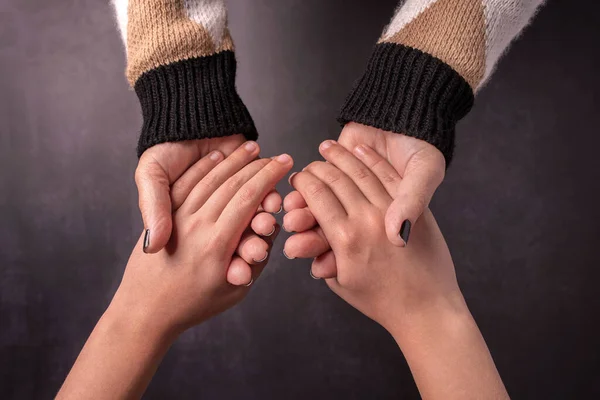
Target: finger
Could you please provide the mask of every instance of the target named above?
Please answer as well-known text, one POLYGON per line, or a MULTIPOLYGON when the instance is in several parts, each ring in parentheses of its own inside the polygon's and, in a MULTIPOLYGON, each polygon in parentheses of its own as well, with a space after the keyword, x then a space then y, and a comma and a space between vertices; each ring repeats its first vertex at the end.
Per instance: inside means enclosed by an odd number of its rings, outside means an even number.
MULTIPOLYGON (((306 202, 302 196, 298 191, 292 191, 284 198, 283 205, 284 211, 288 212, 295 209, 307 207, 306 202)), ((290 178, 290 183, 293 176, 293 174, 290 178)))
POLYGON ((249 230, 246 230, 242 236, 238 245, 236 252, 241 258, 249 264, 255 264, 263 261, 267 257, 269 245, 267 242, 249 230))
POLYGON ((364 145, 357 145, 353 152, 374 174, 379 180, 389 195, 391 196, 390 203, 396 193, 402 178, 396 169, 382 156, 370 147, 363 144, 364 145))
POLYGON ((285 214, 283 218, 283 229, 288 232, 303 232, 307 230, 311 229, 315 227, 317 223, 314 217, 308 208, 299 208, 291 211, 285 214))
POLYGON ((234 256, 227 272, 227 279, 230 284, 238 286, 241 285, 247 285, 258 279, 264 268, 267 265, 270 258, 273 242, 280 231, 280 227, 276 226, 275 233, 270 237, 265 239, 268 245, 267 254, 265 258, 259 262, 252 265, 246 262, 238 256, 234 256))
POLYGON ((331 250, 322 254, 314 259, 311 266, 311 274, 314 278, 319 279, 328 279, 337 277, 337 267, 334 252, 331 250))
POLYGON ((390 242, 398 246, 406 246, 408 242, 411 228, 428 206, 435 191, 442 182, 445 171, 445 161, 443 155, 432 146, 424 151, 415 154, 409 160, 401 181, 393 197, 394 201, 387 210, 385 219, 386 233, 390 242))
POLYGON ((331 188, 311 173, 306 171, 295 174, 291 182, 293 186, 302 196, 306 201, 311 212, 318 223, 323 229, 326 235, 330 234, 334 234, 339 223, 345 221, 347 217, 346 211, 339 199, 333 192, 331 188))
POLYGON ((343 172, 331 163, 317 161, 307 165, 306 170, 328 185, 348 214, 352 212, 358 212, 370 204, 365 196, 351 179, 343 172))
POLYGON ((231 284, 237 286, 241 286, 248 285, 252 280, 252 269, 245 260, 243 260, 240 256, 234 255, 227 271, 227 281, 231 284))
POLYGON ((293 160, 287 153, 274 158, 239 189, 231 199, 223 210, 216 223, 221 233, 228 237, 238 237, 250 222, 258 206, 266 196, 293 166, 293 160))
POLYGON ((262 203, 262 207, 264 211, 277 214, 282 211, 282 199, 280 194, 275 190, 273 190, 266 196, 262 203))
POLYGON ((285 255, 288 259, 303 258, 314 258, 326 252, 331 249, 329 244, 323 232, 319 227, 315 229, 300 233, 296 233, 287 239, 283 250, 285 255))
POLYGON ((176 211, 181 206, 195 186, 220 162, 225 158, 220 151, 214 151, 202 158, 193 165, 179 178, 171 185, 171 192, 172 212, 176 211))
POLYGON ((372 203, 382 208, 387 206, 391 201, 391 197, 387 192, 385 188, 380 181, 368 167, 358 158, 339 144, 332 140, 327 140, 321 144, 319 148, 320 152, 327 161, 339 169, 350 178, 368 200, 372 203))
POLYGON ((251 162, 234 175, 232 176, 218 188, 214 192, 201 208, 198 211, 205 217, 212 221, 216 221, 219 217, 224 209, 231 200, 234 195, 250 180, 269 163, 272 161, 268 159, 260 159, 251 162))
POLYGON ((252 220, 251 225, 252 229, 256 234, 267 237, 272 235, 275 231, 276 223, 275 217, 271 214, 264 212, 257 214, 252 220))
POLYGON ((228 179, 257 157, 260 149, 256 142, 250 141, 239 147, 228 157, 223 160, 204 177, 192 190, 180 208, 180 212, 190 215, 200 209, 211 195, 228 179))
POLYGON ((145 253, 155 253, 162 249, 167 243, 171 235, 172 227, 172 218, 169 177, 167 173, 158 162, 146 162, 149 158, 144 160, 140 159, 140 163, 136 170, 135 179, 139 194, 139 204, 145 228, 146 228, 143 249, 145 253))

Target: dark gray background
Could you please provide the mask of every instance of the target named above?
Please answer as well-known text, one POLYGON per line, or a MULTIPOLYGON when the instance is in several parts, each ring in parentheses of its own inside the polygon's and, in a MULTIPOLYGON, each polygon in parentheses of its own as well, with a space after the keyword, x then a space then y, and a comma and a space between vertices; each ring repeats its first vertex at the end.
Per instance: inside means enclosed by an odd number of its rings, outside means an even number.
MULTIPOLYGON (((600 183, 598 122, 600 6, 596 1, 551 0, 502 62, 490 83, 479 93, 474 111, 460 123, 456 158, 432 206, 452 250, 461 286, 514 399, 590 398, 599 392, 598 286, 600 253, 600 183)), ((117 286, 131 248, 142 229, 133 179, 136 137, 141 120, 138 102, 124 79, 125 58, 110 6, 98 0, 4 0, 0 1, 0 397, 4 399, 49 398, 55 393, 117 286)), ((418 398, 417 392, 399 349, 384 330, 360 314, 308 276, 309 262, 283 259, 281 237, 269 268, 243 304, 186 333, 170 351, 147 392, 147 398, 266 399, 333 399, 418 398)), ((337 137, 336 111, 354 80, 360 75, 373 44, 394 10, 395 0, 377 1, 320 0, 252 1, 230 1, 230 22, 239 60, 238 86, 260 130, 264 155, 287 151, 294 157, 299 168, 318 157, 317 145, 324 139, 337 137)))

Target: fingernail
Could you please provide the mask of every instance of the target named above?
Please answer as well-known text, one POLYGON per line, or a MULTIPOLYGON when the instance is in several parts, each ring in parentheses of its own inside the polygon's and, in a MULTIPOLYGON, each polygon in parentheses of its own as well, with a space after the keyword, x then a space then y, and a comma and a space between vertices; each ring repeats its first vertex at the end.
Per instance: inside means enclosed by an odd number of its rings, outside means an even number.
POLYGON ((292 178, 299 172, 294 172, 289 176, 288 181, 288 182, 291 186, 292 184, 292 178))
POLYGON ((147 253, 147 248, 149 247, 150 243, 150 230, 146 228, 143 243, 143 252, 146 253, 147 253))
POLYGON ((273 235, 274 231, 275 233, 276 228, 277 227, 273 226, 272 231, 269 233, 265 235, 262 236, 268 237, 272 235, 273 235))
POLYGON ((354 152, 357 156, 361 157, 365 156, 366 152, 366 147, 365 149, 364 145, 359 145, 355 147, 354 152))
POLYGON ((252 141, 250 141, 245 144, 245 149, 250 152, 254 151, 257 147, 257 146, 256 142, 252 141))
POLYGON ((283 203, 282 205, 281 203, 280 208, 275 214, 280 214, 283 210, 283 203))
POLYGON ((210 159, 214 161, 218 161, 221 157, 221 153, 219 151, 215 151, 211 153, 209 157, 210 157, 210 159))
POLYGON ((310 271, 310 275, 313 279, 318 280, 322 279, 321 278, 314 276, 313 271, 312 273, 312 268, 310 271))
POLYGON ((408 243, 411 227, 411 222, 408 220, 406 220, 402 223, 401 228, 399 234, 399 236, 404 242, 405 247, 408 243))
POLYGON ((282 228, 285 232, 289 233, 293 233, 295 232, 287 229, 286 228, 284 224, 282 227, 282 228))
POLYGON ((285 253, 285 249, 282 250, 284 256, 288 259, 291 260, 295 259, 295 257, 292 257, 288 256, 286 252, 285 253))
POLYGON ((287 164, 291 161, 291 157, 290 156, 286 154, 281 154, 283 155, 279 155, 276 159, 276 161, 282 164, 287 164))
POLYGON ((247 284, 243 286, 248 287, 249 287, 253 284, 254 280, 254 278, 251 278, 251 281, 247 284))
POLYGON ((331 147, 331 146, 336 142, 332 140, 327 140, 322 143, 320 147, 321 147, 322 150, 325 150, 331 147))
POLYGON ((254 259, 252 260, 256 263, 260 263, 266 260, 269 254, 268 251, 267 251, 265 255, 262 259, 258 260, 254 260, 254 259))

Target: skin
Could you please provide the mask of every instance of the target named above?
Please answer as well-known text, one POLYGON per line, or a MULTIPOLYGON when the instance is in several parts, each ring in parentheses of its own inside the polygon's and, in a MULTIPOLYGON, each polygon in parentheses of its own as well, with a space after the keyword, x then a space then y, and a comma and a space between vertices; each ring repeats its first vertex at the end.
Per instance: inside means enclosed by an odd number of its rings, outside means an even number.
MULTIPOLYGON (((338 143, 349 151, 353 151, 359 144, 367 145, 388 161, 402 181, 396 185, 391 193, 393 200, 385 211, 385 230, 387 238, 393 245, 403 248, 406 244, 399 235, 403 221, 408 220, 414 225, 426 209, 432 197, 445 177, 445 160, 441 152, 432 145, 422 140, 352 122, 344 127, 338 139, 338 143)), ((326 240, 317 226, 317 222, 303 198, 296 192, 291 192, 284 200, 284 209, 287 213, 283 227, 288 232, 303 232, 285 245, 285 253, 292 258, 310 258, 319 257, 320 263, 330 263, 326 268, 335 269, 334 258, 327 254, 330 248, 326 240), (316 249, 323 250, 319 254, 316 249)))
MULTIPOLYGON (((144 250, 148 253, 155 253, 163 249, 170 239, 173 228, 172 213, 181 206, 189 193, 197 184, 209 166, 210 162, 198 163, 207 156, 218 156, 217 162, 232 154, 234 150, 245 142, 244 136, 239 134, 225 137, 158 144, 145 151, 140 158, 135 174, 135 179, 139 194, 139 204, 145 228, 150 230, 150 245, 144 250)), ((238 262, 235 268, 243 268, 250 272, 251 265, 262 258, 268 242, 262 237, 272 233, 275 225, 273 216, 267 213, 277 213, 281 210, 282 198, 274 189, 265 196, 249 228, 246 239, 238 250, 238 254, 246 264, 238 262)), ((253 151, 254 158, 258 157, 260 149, 257 145, 253 151)))
POLYGON ((396 246, 386 239, 386 215, 403 180, 392 165, 375 151, 367 146, 361 146, 352 154, 342 145, 329 141, 321 145, 321 152, 327 162, 314 162, 292 177, 291 183, 305 201, 332 250, 328 255, 338 268, 330 269, 329 264, 315 261, 312 266, 312 274, 325 280, 330 289, 351 305, 384 327, 394 338, 406 357, 422 397, 426 399, 507 399, 507 394, 484 341, 469 311, 458 286, 452 261, 448 248, 431 212, 427 208, 414 227, 411 246, 404 248, 396 246))
MULTIPOLYGON (((251 237, 247 230, 260 204, 292 167, 292 158, 285 154, 273 159, 253 160, 256 156, 242 146, 220 162, 201 159, 195 167, 205 172, 198 174, 199 180, 173 214, 173 228, 171 237, 165 248, 154 254, 145 254, 142 249, 143 235, 139 240, 130 257, 121 283, 111 303, 90 336, 57 396, 58 399, 95 399, 140 398, 161 360, 174 340, 184 331, 233 306, 243 299, 251 288, 228 283, 246 284, 258 278, 268 259, 255 263, 250 270, 235 267, 244 261, 236 253, 245 237, 251 237)), ((266 241, 269 249, 277 230, 266 241)))

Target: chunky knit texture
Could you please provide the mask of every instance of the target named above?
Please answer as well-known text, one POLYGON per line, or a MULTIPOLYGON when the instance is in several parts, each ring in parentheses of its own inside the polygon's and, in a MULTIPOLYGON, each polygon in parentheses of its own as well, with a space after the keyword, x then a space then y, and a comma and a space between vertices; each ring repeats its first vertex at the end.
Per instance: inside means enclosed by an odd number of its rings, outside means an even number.
POLYGON ((227 13, 223 0, 114 0, 114 4, 127 52, 127 77, 139 98, 144 119, 137 150, 139 157, 148 148, 159 143, 225 136, 242 133, 250 140, 255 140, 258 135, 252 119, 235 88, 236 63, 233 42, 227 28, 227 13))
MULTIPOLYGON (((377 43, 365 72, 347 98, 338 119, 343 124, 353 121, 425 140, 437 147, 444 155, 448 166, 452 158, 456 123, 467 114, 472 106, 474 94, 488 79, 499 59, 510 43, 528 23, 544 0, 403 0, 377 43)), ((141 102, 144 121, 138 147, 138 155, 152 145, 169 141, 206 138, 242 133, 249 139, 256 139, 257 133, 249 113, 235 90, 235 74, 236 66, 233 42, 227 28, 227 11, 223 0, 113 0, 127 52, 127 76, 141 102)))
POLYGON ((373 52, 364 75, 358 80, 342 108, 338 120, 343 124, 353 121, 425 140, 438 148, 444 154, 447 167, 452 159, 456 123, 467 114, 473 103, 474 94, 490 76, 497 62, 510 43, 528 23, 544 0, 406 0, 401 3, 390 23, 385 29, 373 52))

